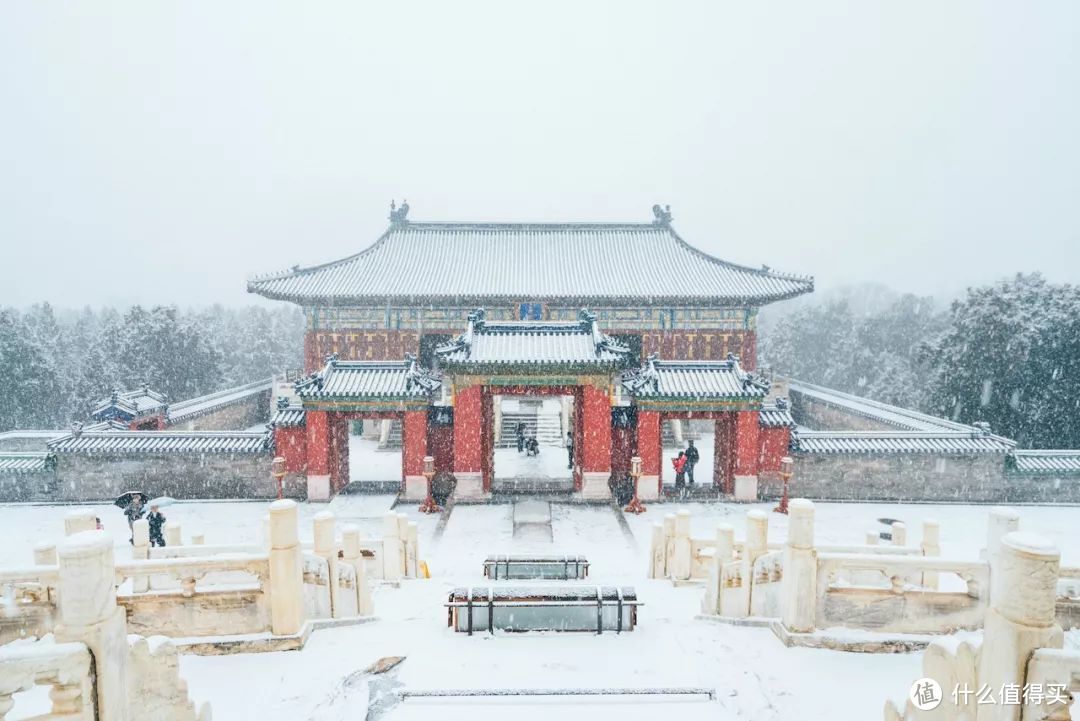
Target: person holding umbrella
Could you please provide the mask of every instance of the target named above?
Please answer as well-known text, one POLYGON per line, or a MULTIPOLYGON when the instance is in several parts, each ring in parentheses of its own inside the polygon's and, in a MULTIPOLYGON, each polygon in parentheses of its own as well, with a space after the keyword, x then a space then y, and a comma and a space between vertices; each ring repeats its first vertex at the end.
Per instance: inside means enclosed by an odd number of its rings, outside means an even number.
POLYGON ((152 547, 165 547, 166 543, 163 534, 163 528, 166 522, 166 518, 159 509, 164 506, 171 505, 174 499, 167 497, 161 497, 151 500, 149 504, 150 512, 147 516, 149 528, 149 539, 152 547))
POLYGON ((116 504, 124 508, 123 512, 127 519, 131 533, 131 537, 128 542, 133 544, 133 525, 135 521, 141 519, 144 514, 144 497, 142 493, 138 492, 127 492, 117 499, 116 504), (126 498, 127 503, 123 503, 126 498))

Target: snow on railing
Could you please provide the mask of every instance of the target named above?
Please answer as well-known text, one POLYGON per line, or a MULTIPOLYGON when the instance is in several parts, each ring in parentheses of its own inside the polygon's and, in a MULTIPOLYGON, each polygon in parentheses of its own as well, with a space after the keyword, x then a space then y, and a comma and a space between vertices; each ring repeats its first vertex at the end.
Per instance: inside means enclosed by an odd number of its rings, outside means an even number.
POLYGON ((51 715, 38 718, 59 718, 88 721, 94 718, 93 684, 91 677, 91 654, 84 643, 55 643, 50 639, 31 643, 10 645, 0 648, 0 721, 4 720, 15 704, 14 694, 31 690, 36 685, 48 685, 52 687, 49 695, 52 701, 51 715))

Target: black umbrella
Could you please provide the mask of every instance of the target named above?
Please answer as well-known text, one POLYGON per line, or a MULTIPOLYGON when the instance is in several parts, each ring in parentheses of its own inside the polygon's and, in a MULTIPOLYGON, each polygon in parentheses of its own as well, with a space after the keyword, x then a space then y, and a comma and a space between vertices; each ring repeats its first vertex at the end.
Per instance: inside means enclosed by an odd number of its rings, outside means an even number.
POLYGON ((133 502, 135 496, 140 496, 144 501, 147 497, 147 493, 140 491, 127 491, 118 496, 114 502, 115 505, 121 508, 125 508, 133 502))

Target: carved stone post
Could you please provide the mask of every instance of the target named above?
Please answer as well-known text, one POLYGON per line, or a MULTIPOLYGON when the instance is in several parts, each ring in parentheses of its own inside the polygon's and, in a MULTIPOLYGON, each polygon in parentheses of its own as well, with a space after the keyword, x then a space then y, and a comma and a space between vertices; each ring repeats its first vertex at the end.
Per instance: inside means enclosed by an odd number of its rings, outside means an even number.
MULTIPOLYGON (((135 521, 132 528, 133 533, 132 559, 137 560, 145 560, 149 558, 150 552, 149 527, 148 521, 144 518, 135 521)), ((141 575, 132 578, 132 590, 136 593, 144 593, 149 591, 150 576, 141 575)))
POLYGON ((405 562, 406 575, 411 578, 419 578, 418 537, 418 524, 415 522, 407 522, 407 533, 405 544, 406 564, 405 562))
POLYGON ((782 586, 782 601, 781 616, 783 624, 790 632, 812 632, 815 626, 817 585, 817 561, 814 546, 814 507, 811 501, 804 499, 793 499, 789 505, 789 531, 783 554, 784 560, 782 586))
MULTIPOLYGON (((997 695, 1004 684, 1024 686, 1028 662, 1035 650, 1041 648, 1062 648, 1063 633, 1055 618, 1056 588, 1060 567, 1060 552, 1051 541, 1035 534, 1012 532, 1002 537, 996 553, 991 556, 991 602, 986 614, 978 682, 988 685, 997 695)), ((977 721, 1016 721, 1020 720, 1021 706, 998 703, 977 705, 977 721)))
POLYGON ((269 565, 271 596, 271 622, 273 635, 292 635, 300 632, 304 619, 304 608, 302 558, 301 548, 298 539, 298 510, 295 501, 284 499, 270 503, 270 538, 269 565))
POLYGON ((404 557, 402 540, 399 535, 400 526, 397 513, 390 511, 384 516, 382 545, 383 549, 383 578, 388 581, 397 581, 402 577, 404 566, 404 557))
POLYGON ((688 510, 679 510, 675 518, 675 537, 673 543, 673 553, 669 561, 669 575, 675 580, 687 580, 691 577, 692 561, 691 555, 690 514, 688 510))
POLYGON ((33 550, 34 565, 56 565, 58 561, 57 558, 57 553, 55 545, 47 542, 41 542, 36 544, 33 550))
MULTIPOLYGON (((941 553, 940 544, 940 526, 937 520, 929 519, 924 519, 923 524, 921 548, 923 557, 940 557, 941 553)), ((927 588, 936 590, 939 586, 939 572, 927 571, 922 574, 922 585, 927 588)))
POLYGON ((323 511, 315 515, 313 520, 314 548, 314 554, 326 560, 328 568, 331 617, 338 618, 341 605, 339 600, 338 565, 337 550, 335 540, 335 518, 333 513, 329 511, 323 511))
POLYGON ((768 514, 759 510, 752 510, 747 513, 746 540, 745 546, 746 558, 751 572, 755 561, 761 556, 768 552, 768 514))
POLYGON ((727 615, 722 606, 722 591, 723 565, 733 560, 734 542, 734 528, 728 524, 722 523, 717 525, 717 531, 715 551, 710 568, 708 581, 702 607, 703 613, 727 615))
POLYGON ((343 562, 352 566, 355 572, 358 615, 369 616, 374 613, 373 602, 368 581, 366 564, 361 549, 361 533, 359 527, 353 524, 345 524, 342 528, 343 562))
POLYGON ((78 509, 67 512, 64 521, 65 536, 71 536, 77 533, 96 530, 96 516, 94 511, 83 509, 78 509))
POLYGON ((129 711, 127 626, 125 611, 116 605, 115 568, 111 537, 100 531, 92 530, 78 533, 66 538, 59 548, 58 612, 59 620, 54 633, 57 642, 82 642, 89 648, 95 662, 97 719, 101 721, 127 721, 133 718, 129 711))
POLYGON ((654 523, 652 527, 652 533, 650 543, 650 556, 648 574, 648 578, 664 578, 665 541, 663 525, 659 523, 654 523))
POLYGON ((664 555, 663 578, 670 578, 672 574, 674 553, 675 529, 675 524, 676 518, 675 514, 665 514, 663 521, 664 545, 664 555))
POLYGON ((906 524, 900 521, 894 521, 891 525, 892 545, 902 547, 907 544, 907 531, 906 524))
POLYGON ((167 546, 182 546, 182 531, 181 524, 177 521, 167 521, 164 526, 164 538, 167 546))

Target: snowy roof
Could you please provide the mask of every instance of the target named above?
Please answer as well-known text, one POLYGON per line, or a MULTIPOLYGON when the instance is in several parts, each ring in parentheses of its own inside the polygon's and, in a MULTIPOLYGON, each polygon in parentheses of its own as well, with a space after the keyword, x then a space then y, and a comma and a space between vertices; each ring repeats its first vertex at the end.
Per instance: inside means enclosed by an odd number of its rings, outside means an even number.
POLYGON ((759 427, 783 427, 794 428, 796 425, 792 416, 787 399, 783 398, 778 398, 775 402, 763 404, 759 416, 759 427))
POLYGON ((55 464, 51 454, 43 452, 0 452, 0 474, 23 474, 44 472, 52 469, 55 464))
POLYGON ((273 385, 273 378, 267 378, 243 385, 226 389, 173 404, 168 410, 168 423, 176 423, 206 414, 225 406, 241 402, 254 395, 270 391, 273 385))
POLYGON ((1080 474, 1080 450, 1016 450, 1011 453, 1010 470, 1020 473, 1043 474, 1080 474))
POLYGON ((148 454, 171 453, 257 453, 270 449, 273 437, 267 432, 215 431, 106 431, 94 432, 80 431, 48 443, 50 450, 59 453, 144 453, 148 454))
POLYGON ((911 410, 793 379, 789 379, 789 391, 803 395, 823 403, 841 408, 847 412, 865 417, 905 430, 931 432, 944 430, 948 431, 971 432, 975 427, 939 418, 911 410))
POLYGON ((652 354, 641 368, 624 372, 621 377, 622 384, 635 399, 650 399, 654 398, 719 400, 728 399, 763 399, 767 393, 769 386, 741 368, 737 359, 730 355, 726 361, 665 361, 652 354))
POLYGON ((479 309, 469 315, 468 330, 451 342, 436 349, 441 362, 447 366, 531 366, 576 365, 615 367, 621 364, 629 355, 631 349, 599 331, 595 315, 585 310, 580 311, 578 322, 553 322, 531 321, 509 322, 486 322, 483 309, 479 309))
POLYGON ((298 394, 302 400, 315 399, 364 399, 397 400, 426 399, 435 391, 441 388, 441 380, 431 372, 420 367, 411 354, 407 354, 404 362, 378 361, 341 361, 335 356, 329 357, 324 368, 299 381, 295 385, 298 394))
POLYGON ((864 431, 809 431, 800 429, 793 433, 793 447, 801 453, 850 454, 870 453, 877 454, 897 453, 902 454, 959 454, 982 453, 1007 453, 1013 449, 1013 442, 1006 439, 976 430, 972 432, 958 432, 943 431, 933 432, 899 431, 874 432, 864 431))
POLYGON ((110 397, 100 402, 91 414, 95 420, 103 420, 116 415, 123 415, 133 418, 163 411, 167 408, 167 400, 165 395, 151 389, 145 383, 141 388, 129 391, 114 390, 110 397))
POLYGON ((306 425, 306 412, 302 407, 294 406, 285 406, 277 409, 270 425, 276 427, 299 427, 306 425))
POLYGON ((594 305, 601 300, 625 304, 628 298, 656 304, 764 304, 813 291, 813 279, 733 264, 713 257, 689 245, 670 226, 670 214, 654 209, 657 218, 651 223, 533 223, 411 222, 402 215, 392 218, 392 224, 375 243, 358 254, 330 263, 255 278, 248 283, 249 292, 302 304, 354 305, 419 302, 481 303, 553 300, 580 305, 594 305))

